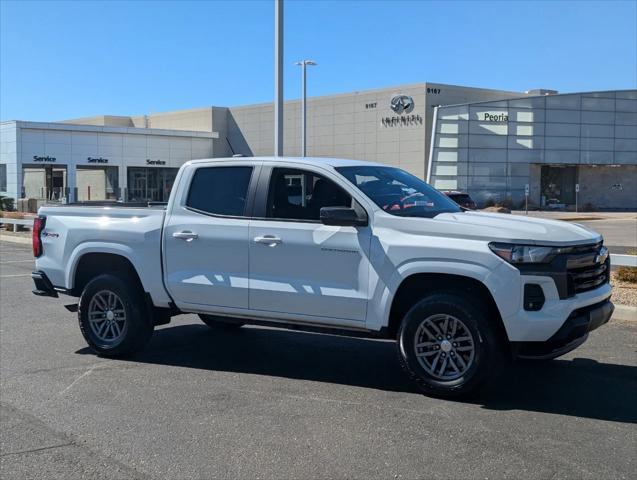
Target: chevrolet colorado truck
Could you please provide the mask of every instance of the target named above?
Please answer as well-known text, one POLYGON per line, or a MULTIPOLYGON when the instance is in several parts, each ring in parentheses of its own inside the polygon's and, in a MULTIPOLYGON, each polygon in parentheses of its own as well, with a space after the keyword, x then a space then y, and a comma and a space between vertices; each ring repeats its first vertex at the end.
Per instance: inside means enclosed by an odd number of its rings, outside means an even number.
POLYGON ((196 313, 204 323, 220 331, 252 324, 380 337, 396 339, 399 359, 406 372, 424 393, 445 397, 465 395, 481 386, 511 358, 553 359, 581 345, 592 330, 607 322, 612 314, 609 255, 600 235, 578 224, 517 216, 467 211, 420 179, 400 169, 376 163, 341 159, 256 157, 189 161, 181 167, 166 207, 104 206, 42 206, 33 227, 35 294, 57 297, 60 292, 80 299, 68 309, 77 312, 82 336, 97 354, 115 357, 129 355, 145 346, 155 326, 168 323, 173 315, 196 313))

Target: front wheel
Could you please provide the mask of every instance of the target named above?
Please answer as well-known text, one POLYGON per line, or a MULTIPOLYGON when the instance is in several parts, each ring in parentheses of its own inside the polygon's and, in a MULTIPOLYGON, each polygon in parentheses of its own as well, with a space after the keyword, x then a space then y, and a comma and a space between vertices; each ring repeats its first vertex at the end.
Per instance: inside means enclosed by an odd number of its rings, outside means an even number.
POLYGON ((398 332, 398 348, 401 364, 410 377, 424 393, 436 396, 452 398, 466 395, 477 390, 503 365, 502 342, 499 338, 494 320, 489 315, 489 311, 478 302, 466 300, 466 297, 453 293, 438 293, 425 297, 414 305, 405 316, 398 332))
POLYGON ((122 357, 133 353, 142 349, 151 337, 153 330, 153 324, 145 306, 141 289, 135 282, 128 278, 110 274, 104 274, 96 277, 87 284, 81 295, 78 310, 78 318, 81 331, 90 348, 100 355, 112 357, 122 357))

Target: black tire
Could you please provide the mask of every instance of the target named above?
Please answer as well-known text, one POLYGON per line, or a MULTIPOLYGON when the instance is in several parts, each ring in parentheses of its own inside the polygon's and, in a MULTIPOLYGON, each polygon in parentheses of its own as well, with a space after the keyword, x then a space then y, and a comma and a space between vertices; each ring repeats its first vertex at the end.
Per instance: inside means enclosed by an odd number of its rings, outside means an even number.
MULTIPOLYGON (((504 342, 488 309, 477 299, 453 292, 431 294, 418 301, 406 314, 399 329, 397 341, 400 363, 408 375, 425 394, 446 398, 466 396, 476 392, 490 379, 498 374, 505 363, 504 342), (456 350, 457 347, 465 351, 470 344, 465 333, 456 338, 464 343, 453 343, 453 336, 444 346, 439 339, 445 340, 445 335, 434 334, 435 339, 426 343, 434 345, 416 348, 416 343, 422 343, 423 335, 430 333, 422 329, 420 324, 425 324, 425 319, 442 322, 445 315, 450 315, 462 323, 455 322, 458 328, 471 334, 473 345, 473 354, 456 350), (451 369, 452 357, 456 371, 449 374, 447 378, 436 376, 438 365, 443 368, 451 369), (441 364, 433 364, 436 356, 440 359, 441 364), (425 363, 433 373, 427 371, 421 362, 425 363), (465 365, 461 366, 460 359, 465 365), (452 349, 444 353, 447 348, 452 349)), ((438 327, 441 334, 444 327, 438 327)), ((451 326, 446 333, 451 333, 451 326)), ((432 340, 431 335, 425 340, 432 340)), ((428 327, 432 332, 434 327, 428 327)))
MULTIPOLYGON (((78 310, 78 317, 80 329, 90 348, 100 355, 110 357, 125 357, 144 348, 152 335, 153 331, 152 317, 148 314, 142 290, 137 281, 126 277, 114 274, 104 274, 96 277, 86 285, 81 295, 78 310), (117 296, 125 316, 125 320, 119 320, 118 327, 121 334, 111 340, 106 340, 99 336, 99 331, 103 329, 109 330, 108 325, 104 326, 100 320, 94 321, 92 328, 89 316, 92 301, 99 295, 100 300, 108 297, 108 293, 103 292, 111 292, 117 296)), ((92 316, 97 316, 94 312, 92 316)))
POLYGON ((199 314, 199 316, 203 323, 204 323, 213 329, 231 330, 235 330, 245 325, 244 322, 232 320, 227 318, 213 315, 199 314))

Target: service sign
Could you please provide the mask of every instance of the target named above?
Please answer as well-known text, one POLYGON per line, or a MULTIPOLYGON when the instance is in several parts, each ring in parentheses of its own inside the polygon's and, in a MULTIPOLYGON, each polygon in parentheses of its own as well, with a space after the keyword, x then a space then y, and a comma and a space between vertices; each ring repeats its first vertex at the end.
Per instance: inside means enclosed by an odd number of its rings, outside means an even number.
POLYGON ((48 156, 33 156, 33 161, 38 162, 56 162, 56 157, 52 157, 47 155, 48 156))

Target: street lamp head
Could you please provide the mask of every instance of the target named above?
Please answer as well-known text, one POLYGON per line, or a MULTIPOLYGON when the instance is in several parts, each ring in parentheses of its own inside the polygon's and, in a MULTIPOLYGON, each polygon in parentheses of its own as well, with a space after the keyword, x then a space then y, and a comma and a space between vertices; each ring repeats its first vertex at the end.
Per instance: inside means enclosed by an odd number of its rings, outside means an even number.
POLYGON ((299 61, 295 62, 295 65, 304 66, 302 65, 309 66, 307 65, 314 66, 318 64, 312 60, 301 60, 303 61, 299 61))

